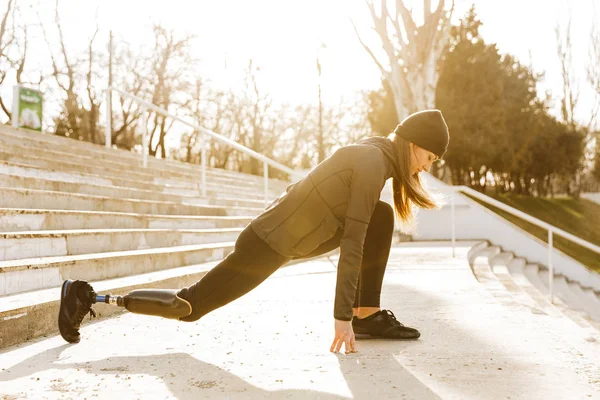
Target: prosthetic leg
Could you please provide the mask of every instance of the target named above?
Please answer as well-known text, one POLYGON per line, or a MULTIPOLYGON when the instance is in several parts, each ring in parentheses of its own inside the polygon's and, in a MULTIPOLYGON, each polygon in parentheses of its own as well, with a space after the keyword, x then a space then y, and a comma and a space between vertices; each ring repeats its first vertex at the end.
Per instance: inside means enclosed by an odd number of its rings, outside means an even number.
POLYGON ((136 289, 124 296, 104 295, 95 295, 95 302, 100 302, 123 307, 133 313, 158 316, 178 320, 191 314, 192 312, 192 307, 190 303, 177 295, 180 290, 172 289, 136 289))

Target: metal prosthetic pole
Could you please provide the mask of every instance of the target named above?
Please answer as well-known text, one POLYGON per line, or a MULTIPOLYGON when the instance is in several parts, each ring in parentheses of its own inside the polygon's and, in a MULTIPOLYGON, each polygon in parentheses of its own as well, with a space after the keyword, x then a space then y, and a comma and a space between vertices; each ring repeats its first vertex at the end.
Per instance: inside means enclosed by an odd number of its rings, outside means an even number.
POLYGON ((104 303, 113 305, 121 307, 125 307, 123 297, 121 296, 117 296, 109 294, 105 295, 96 295, 95 298, 95 302, 98 303, 104 303))

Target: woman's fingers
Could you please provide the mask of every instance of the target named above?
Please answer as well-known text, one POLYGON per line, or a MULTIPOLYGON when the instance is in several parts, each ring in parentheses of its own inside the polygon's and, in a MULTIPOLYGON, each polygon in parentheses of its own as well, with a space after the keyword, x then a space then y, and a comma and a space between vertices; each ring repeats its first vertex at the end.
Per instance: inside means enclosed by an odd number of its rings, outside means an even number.
POLYGON ((349 353, 353 352, 352 339, 351 335, 350 335, 346 338, 345 343, 345 354, 349 354, 349 353))
POLYGON ((351 351, 353 352, 357 352, 356 347, 355 339, 355 335, 352 335, 351 342, 351 351))
POLYGON ((336 335, 336 336, 334 339, 330 349, 330 352, 334 352, 336 353, 340 351, 341 346, 344 342, 341 337, 336 335))
POLYGON ((338 353, 341 349, 342 345, 344 345, 346 354, 351 353, 357 352, 355 346, 355 339, 354 335, 346 335, 342 337, 338 336, 337 335, 334 339, 330 348, 330 352, 338 353))
POLYGON ((334 339, 330 348, 330 352, 334 352, 335 347, 338 340, 338 339, 337 335, 334 339))
POLYGON ((343 338, 339 338, 337 342, 337 344, 335 349, 335 353, 338 353, 340 351, 341 347, 344 342, 343 338))

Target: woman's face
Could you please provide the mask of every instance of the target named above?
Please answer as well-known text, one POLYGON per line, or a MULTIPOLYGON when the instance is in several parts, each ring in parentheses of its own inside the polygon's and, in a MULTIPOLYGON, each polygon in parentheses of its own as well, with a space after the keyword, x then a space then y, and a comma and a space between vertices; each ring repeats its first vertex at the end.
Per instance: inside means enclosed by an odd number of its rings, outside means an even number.
POLYGON ((435 154, 418 146, 411 142, 410 145, 411 162, 410 163, 410 171, 411 175, 417 174, 423 171, 427 171, 428 172, 433 162, 434 162, 439 158, 435 154))

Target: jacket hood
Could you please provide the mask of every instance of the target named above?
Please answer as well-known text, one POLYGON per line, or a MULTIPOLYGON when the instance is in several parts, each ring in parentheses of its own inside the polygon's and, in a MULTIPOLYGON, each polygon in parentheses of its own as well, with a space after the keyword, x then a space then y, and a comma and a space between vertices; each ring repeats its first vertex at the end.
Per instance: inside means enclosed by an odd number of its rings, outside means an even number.
POLYGON ((393 178, 399 179, 401 175, 400 174, 400 170, 398 152, 395 144, 389 139, 385 137, 376 136, 361 139, 357 144, 362 144, 371 145, 381 149, 386 158, 389 162, 392 167, 393 173, 393 178))

